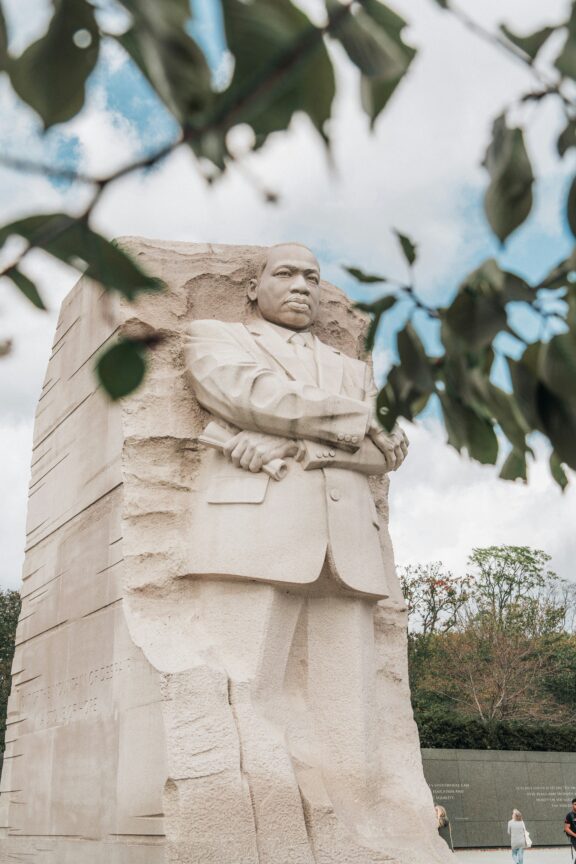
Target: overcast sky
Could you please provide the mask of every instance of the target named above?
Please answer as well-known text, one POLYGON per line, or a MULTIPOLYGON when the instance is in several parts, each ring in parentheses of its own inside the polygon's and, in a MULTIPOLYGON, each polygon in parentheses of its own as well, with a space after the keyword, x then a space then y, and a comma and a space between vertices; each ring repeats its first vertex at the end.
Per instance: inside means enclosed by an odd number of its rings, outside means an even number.
MULTIPOLYGON (((282 198, 278 207, 266 206, 246 178, 235 169, 211 191, 197 178, 191 157, 183 150, 145 177, 130 177, 107 192, 96 214, 96 226, 109 236, 134 235, 177 240, 267 244, 292 239, 308 244, 319 256, 324 276, 357 296, 357 289, 339 265, 349 263, 403 278, 403 266, 390 229, 394 226, 417 239, 420 255, 416 273, 421 295, 435 303, 448 300, 465 274, 488 255, 497 255, 503 264, 536 279, 553 266, 571 247, 560 210, 569 166, 558 161, 553 144, 562 122, 554 107, 517 109, 516 117, 528 124, 528 144, 538 177, 535 207, 526 225, 514 235, 503 254, 497 250, 482 215, 481 198, 486 179, 480 163, 488 142, 491 120, 532 84, 525 68, 466 31, 431 0, 399 0, 393 6, 412 23, 405 36, 419 49, 418 58, 371 136, 356 102, 358 75, 340 53, 335 51, 341 92, 331 129, 335 168, 328 165, 322 146, 305 117, 296 117, 289 135, 275 136, 248 166, 282 198)), ((470 463, 443 444, 444 434, 431 417, 424 426, 406 427, 412 443, 409 459, 392 482, 392 534, 399 563, 439 560, 461 574, 472 547, 504 543, 542 548, 553 555, 552 565, 564 578, 574 578, 576 493, 573 486, 563 495, 548 477, 543 446, 527 487, 498 480, 494 469, 470 463)), ((50 313, 32 311, 7 284, 0 285, 0 336, 13 336, 16 350, 0 364, 0 586, 19 586, 33 417, 50 349, 59 303, 75 282, 74 274, 36 254, 28 265, 50 307, 50 313)), ((173 135, 172 122, 118 52, 108 51, 92 83, 87 107, 64 133, 58 127, 42 142, 33 113, 18 106, 5 81, 0 79, 0 149, 102 172, 107 171, 173 135)), ((32 212, 82 206, 82 194, 39 178, 29 179, 0 169, 0 221, 32 212)), ((460 6, 489 28, 503 20, 519 33, 563 20, 568 14, 568 0, 461 0, 460 6)), ((46 27, 44 0, 5 0, 15 46, 20 48, 46 27)), ((213 0, 202 0, 201 37, 210 41, 214 66, 222 62, 212 26, 213 0)), ((382 328, 376 364, 383 372, 391 356, 390 327, 382 328)), ((236 135, 236 146, 242 147, 245 135, 236 135)))

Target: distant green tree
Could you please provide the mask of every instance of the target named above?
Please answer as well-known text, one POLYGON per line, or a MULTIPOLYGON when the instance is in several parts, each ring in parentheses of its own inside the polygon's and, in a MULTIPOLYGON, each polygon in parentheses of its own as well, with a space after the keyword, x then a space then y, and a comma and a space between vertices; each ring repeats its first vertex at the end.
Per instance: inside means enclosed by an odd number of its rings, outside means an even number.
POLYGON ((7 705, 11 686, 11 669, 15 646, 15 636, 21 605, 21 600, 19 592, 12 590, 0 590, 0 750, 4 751, 5 741, 7 705))
POLYGON ((410 677, 417 720, 428 729, 431 722, 477 720, 487 728, 487 740, 496 740, 495 723, 544 723, 560 726, 572 723, 576 717, 576 638, 573 633, 574 600, 568 586, 547 567, 551 557, 541 550, 512 546, 475 548, 469 558, 470 572, 461 580, 446 572, 440 563, 411 568, 402 578, 411 620, 409 639, 410 677))

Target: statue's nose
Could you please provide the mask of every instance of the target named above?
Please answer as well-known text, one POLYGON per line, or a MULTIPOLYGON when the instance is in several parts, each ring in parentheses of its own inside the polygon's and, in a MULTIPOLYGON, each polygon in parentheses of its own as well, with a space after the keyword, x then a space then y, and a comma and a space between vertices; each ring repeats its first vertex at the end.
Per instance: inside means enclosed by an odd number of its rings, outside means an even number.
POLYGON ((303 274, 296 274, 292 282, 291 286, 291 290, 296 292, 301 293, 308 295, 310 294, 310 290, 305 278, 304 278, 303 274))

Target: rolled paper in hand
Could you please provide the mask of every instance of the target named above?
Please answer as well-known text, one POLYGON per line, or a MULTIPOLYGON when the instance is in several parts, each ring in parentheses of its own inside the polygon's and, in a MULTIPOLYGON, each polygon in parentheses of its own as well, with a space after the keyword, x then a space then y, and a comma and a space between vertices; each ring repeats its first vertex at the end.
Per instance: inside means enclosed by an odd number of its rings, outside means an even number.
MULTIPOLYGON (((215 422, 211 421, 200 436, 198 436, 198 441, 205 445, 222 452, 232 436, 228 431, 224 429, 215 422)), ((261 470, 277 481, 281 480, 288 473, 288 464, 283 460, 277 458, 262 466, 261 470)))

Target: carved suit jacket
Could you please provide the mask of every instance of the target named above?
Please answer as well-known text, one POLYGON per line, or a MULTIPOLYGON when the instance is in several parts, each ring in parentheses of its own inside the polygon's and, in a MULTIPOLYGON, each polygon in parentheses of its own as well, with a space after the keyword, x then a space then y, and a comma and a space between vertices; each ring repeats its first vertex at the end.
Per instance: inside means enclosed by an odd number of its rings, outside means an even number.
POLYGON ((254 474, 236 467, 217 451, 206 451, 192 494, 188 571, 190 575, 230 576, 300 586, 317 580, 327 554, 335 577, 346 587, 360 593, 380 598, 388 596, 388 576, 394 581, 392 554, 386 525, 381 525, 368 484, 368 475, 386 472, 383 454, 366 435, 372 417, 373 387, 369 365, 345 355, 314 337, 317 381, 274 325, 258 318, 248 325, 201 319, 190 324, 186 341, 186 362, 194 393, 200 404, 229 427, 231 435, 240 429, 264 432, 304 441, 307 453, 303 464, 290 458, 288 475, 278 482, 262 472, 254 474))

